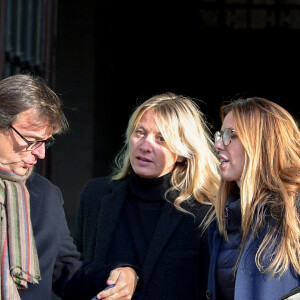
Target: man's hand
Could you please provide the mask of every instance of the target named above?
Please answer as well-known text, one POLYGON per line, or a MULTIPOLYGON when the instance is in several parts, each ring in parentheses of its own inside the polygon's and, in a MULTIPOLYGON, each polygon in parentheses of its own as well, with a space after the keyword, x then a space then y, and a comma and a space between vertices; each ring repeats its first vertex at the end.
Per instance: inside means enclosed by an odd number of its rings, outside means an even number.
POLYGON ((138 277, 134 269, 130 267, 121 267, 115 269, 111 272, 106 284, 110 285, 115 284, 115 286, 106 290, 104 290, 97 294, 97 298, 100 299, 111 300, 120 299, 125 300, 132 299, 137 283, 138 277))

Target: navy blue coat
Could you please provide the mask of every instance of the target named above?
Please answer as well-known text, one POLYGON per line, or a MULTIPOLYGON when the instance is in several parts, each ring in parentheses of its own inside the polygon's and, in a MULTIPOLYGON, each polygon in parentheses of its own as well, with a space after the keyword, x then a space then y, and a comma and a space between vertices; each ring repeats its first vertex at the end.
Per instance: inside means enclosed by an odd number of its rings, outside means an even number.
MULTIPOLYGON (((143 283, 138 294, 134 299, 150 300, 180 300, 184 299, 193 300, 206 299, 205 295, 207 280, 209 258, 207 236, 200 236, 200 231, 197 227, 206 210, 196 200, 193 209, 197 215, 195 220, 192 215, 178 211, 172 203, 167 202, 162 212, 152 239, 143 269, 143 283)), ((107 178, 96 178, 87 183, 83 190, 78 208, 74 236, 74 241, 86 259, 105 264, 115 229, 117 224, 128 187, 128 179, 109 182, 107 178)))
MULTIPOLYGON (((251 242, 247 243, 242 253, 236 276, 234 299, 241 300, 274 300, 278 299, 300 285, 300 276, 290 269, 279 279, 277 277, 269 278, 269 275, 263 274, 257 269, 255 262, 255 254, 261 242, 262 238, 254 238, 251 242)), ((211 257, 208 284, 207 298, 212 300, 221 299, 217 297, 216 292, 215 274, 217 258, 222 238, 219 233, 215 220, 210 226, 208 231, 209 241, 209 245, 211 252, 211 257)))
POLYGON ((63 208, 63 200, 61 192, 59 188, 55 186, 48 180, 37 174, 33 173, 27 181, 26 185, 30 193, 31 219, 39 260, 41 275, 41 279, 38 285, 29 284, 29 289, 19 291, 22 300, 51 300, 52 288, 58 295, 67 299, 89 299, 105 287, 105 282, 108 277, 109 272, 109 268, 98 268, 98 266, 84 263, 80 260, 80 253, 77 251, 69 232, 63 208))

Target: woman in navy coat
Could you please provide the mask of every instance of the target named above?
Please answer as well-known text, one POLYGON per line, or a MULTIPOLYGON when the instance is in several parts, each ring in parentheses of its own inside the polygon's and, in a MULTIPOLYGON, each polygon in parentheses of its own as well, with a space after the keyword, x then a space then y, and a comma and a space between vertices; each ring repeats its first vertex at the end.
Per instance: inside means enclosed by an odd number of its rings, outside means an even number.
POLYGON ((154 96, 139 106, 130 118, 127 130, 124 150, 119 157, 118 167, 112 178, 95 178, 88 182, 81 194, 75 228, 74 241, 86 259, 102 264, 115 263, 126 263, 140 268, 143 280, 140 284, 140 292, 135 294, 134 299, 177 300, 187 299, 192 300, 205 299, 209 258, 207 238, 199 227, 209 207, 206 203, 213 198, 218 183, 217 162, 203 117, 197 106, 190 98, 169 93, 154 96))
POLYGON ((300 175, 300 139, 299 128, 290 114, 277 104, 262 98, 237 99, 222 107, 221 112, 223 122, 222 129, 215 134, 215 147, 218 153, 220 163, 221 181, 218 196, 214 205, 214 219, 209 228, 209 237, 211 256, 208 284, 207 299, 238 300, 270 300, 285 299, 291 291, 300 286, 300 236, 299 203, 300 175))

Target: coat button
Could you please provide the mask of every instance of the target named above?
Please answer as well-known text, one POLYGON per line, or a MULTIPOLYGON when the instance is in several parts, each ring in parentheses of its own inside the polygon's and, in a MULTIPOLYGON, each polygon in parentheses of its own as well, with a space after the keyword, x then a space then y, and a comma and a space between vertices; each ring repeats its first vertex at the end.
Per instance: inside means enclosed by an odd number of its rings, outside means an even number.
POLYGON ((208 299, 212 299, 212 294, 208 289, 206 292, 206 298, 208 299))

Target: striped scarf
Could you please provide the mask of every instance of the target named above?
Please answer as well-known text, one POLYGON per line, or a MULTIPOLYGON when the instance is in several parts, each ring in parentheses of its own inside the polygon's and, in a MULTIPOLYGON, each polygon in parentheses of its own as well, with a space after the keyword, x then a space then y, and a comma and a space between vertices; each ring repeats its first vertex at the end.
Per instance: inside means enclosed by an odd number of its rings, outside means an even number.
POLYGON ((24 176, 19 176, 0 166, 0 210, 1 214, 0 227, 1 242, 0 246, 1 262, 0 273, 1 287, 0 300, 20 300, 18 289, 28 289, 28 283, 37 283, 40 278, 40 274, 38 258, 35 242, 33 234, 30 216, 30 198, 29 193, 25 185, 25 181, 29 176, 31 172, 24 176))

